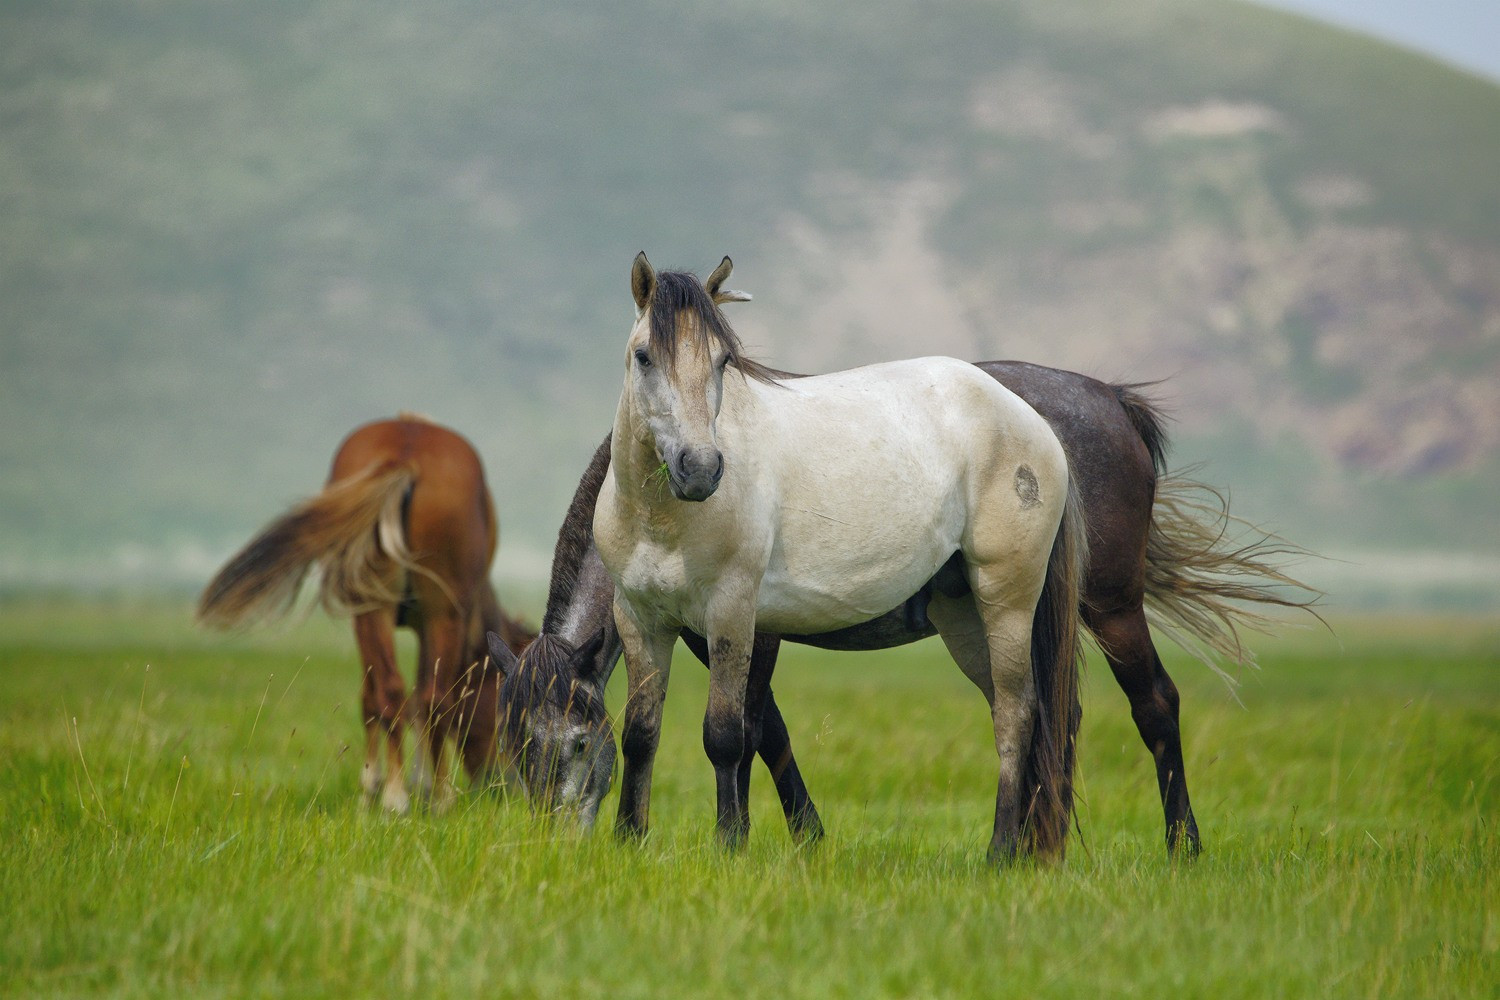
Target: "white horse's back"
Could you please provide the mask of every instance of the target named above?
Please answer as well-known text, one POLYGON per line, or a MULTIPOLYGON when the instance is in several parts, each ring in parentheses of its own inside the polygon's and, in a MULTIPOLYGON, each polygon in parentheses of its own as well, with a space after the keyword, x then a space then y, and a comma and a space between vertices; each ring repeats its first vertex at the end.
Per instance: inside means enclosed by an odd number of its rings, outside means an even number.
POLYGON ((929 580, 953 553, 971 542, 972 511, 979 509, 1016 523, 1035 521, 1043 532, 1053 531, 1066 491, 1066 466, 1051 430, 1024 401, 971 365, 948 358, 924 358, 883 364, 769 386, 753 382, 727 388, 719 430, 727 452, 754 471, 749 477, 726 476, 749 509, 764 515, 772 529, 757 609, 758 628, 787 632, 821 632, 865 621, 898 606, 929 580), (1019 468, 1031 469, 1024 497, 1008 487, 1019 468), (1039 503, 1030 486, 1045 479, 1056 503, 1039 503))

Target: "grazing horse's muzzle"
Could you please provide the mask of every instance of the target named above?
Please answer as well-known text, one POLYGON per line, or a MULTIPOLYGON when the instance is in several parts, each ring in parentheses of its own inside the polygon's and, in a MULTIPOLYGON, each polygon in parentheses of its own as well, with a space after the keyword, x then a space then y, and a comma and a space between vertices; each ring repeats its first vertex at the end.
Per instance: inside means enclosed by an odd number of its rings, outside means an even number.
POLYGON ((671 489, 676 498, 683 501, 702 502, 714 494, 722 478, 724 466, 722 453, 718 449, 710 447, 684 448, 668 460, 668 473, 671 489))

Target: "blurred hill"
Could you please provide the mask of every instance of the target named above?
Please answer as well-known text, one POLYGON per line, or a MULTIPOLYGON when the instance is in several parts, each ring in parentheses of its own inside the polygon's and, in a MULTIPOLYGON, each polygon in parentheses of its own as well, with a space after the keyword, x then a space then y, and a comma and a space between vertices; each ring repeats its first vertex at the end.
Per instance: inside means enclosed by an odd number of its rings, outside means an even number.
POLYGON ((915 2, 527 3, 314 0, 300 5, 14 0, 0 11, 0 582, 196 582, 284 505, 318 489, 337 442, 360 421, 418 409, 465 432, 483 452, 502 516, 501 577, 540 578, 576 477, 612 420, 631 309, 627 277, 633 253, 703 273, 728 252, 754 301, 732 315, 753 354, 781 367, 813 371, 924 353, 1026 358, 1113 379, 1155 380, 1175 419, 1176 458, 1231 491, 1235 510, 1315 548, 1355 558, 1347 582, 1368 587, 1425 565, 1430 589, 1456 578, 1500 585, 1494 498, 1500 477, 1500 87, 1374 41, 1238 2, 915 2))

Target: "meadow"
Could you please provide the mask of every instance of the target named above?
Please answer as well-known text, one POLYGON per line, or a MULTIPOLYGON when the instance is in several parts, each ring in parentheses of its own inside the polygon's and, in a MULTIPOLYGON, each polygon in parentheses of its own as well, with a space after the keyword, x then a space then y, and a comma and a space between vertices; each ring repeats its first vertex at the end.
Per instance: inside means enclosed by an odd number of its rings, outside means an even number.
MULTIPOLYGON (((553 827, 504 794, 469 791, 450 815, 388 819, 358 802, 357 666, 345 626, 314 617, 280 630, 223 637, 193 630, 186 602, 9 598, 0 607, 0 996, 585 996, 976 997, 980 996, 1477 997, 1500 993, 1500 621, 1333 617, 1334 632, 1294 628, 1254 642, 1262 668, 1241 671, 1238 691, 1175 650, 1164 651, 1182 693, 1188 777, 1207 852, 1193 864, 1166 859, 1153 770, 1107 668, 1095 657, 1087 670, 1081 745, 1079 830, 1062 865, 993 869, 984 862, 996 769, 982 701, 932 641, 878 655, 786 651, 775 687, 829 837, 811 849, 791 844, 764 770, 756 765, 749 848, 727 857, 713 843, 712 775, 699 743, 707 673, 679 651, 656 776, 651 836, 639 846, 553 827)), ((619 711, 621 670, 609 702, 619 711)))

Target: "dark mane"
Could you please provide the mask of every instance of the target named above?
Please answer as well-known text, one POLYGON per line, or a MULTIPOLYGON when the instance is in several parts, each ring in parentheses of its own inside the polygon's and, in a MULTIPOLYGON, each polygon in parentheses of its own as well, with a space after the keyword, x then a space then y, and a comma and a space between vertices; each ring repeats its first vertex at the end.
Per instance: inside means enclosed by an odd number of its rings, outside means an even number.
POLYGON ((544 705, 569 715, 575 714, 569 710, 582 706, 585 722, 597 723, 607 718, 607 710, 601 695, 594 685, 578 682, 571 660, 575 650, 567 641, 544 632, 527 649, 516 666, 504 676, 499 693, 500 719, 506 733, 507 745, 519 748, 526 735, 524 712, 544 705))
POLYGON ((744 356, 739 339, 696 275, 679 271, 661 271, 656 273, 655 288, 650 305, 651 319, 650 342, 652 348, 668 365, 672 365, 676 353, 679 313, 686 312, 694 319, 693 331, 705 345, 713 341, 727 350, 730 363, 748 377, 767 383, 775 383, 776 377, 772 370, 744 356))
POLYGON ((594 509, 610 462, 610 437, 606 436, 594 454, 580 481, 559 532, 552 566, 548 597, 542 625, 542 633, 557 633, 562 627, 562 621, 573 595, 585 556, 593 540, 592 528, 594 509))

